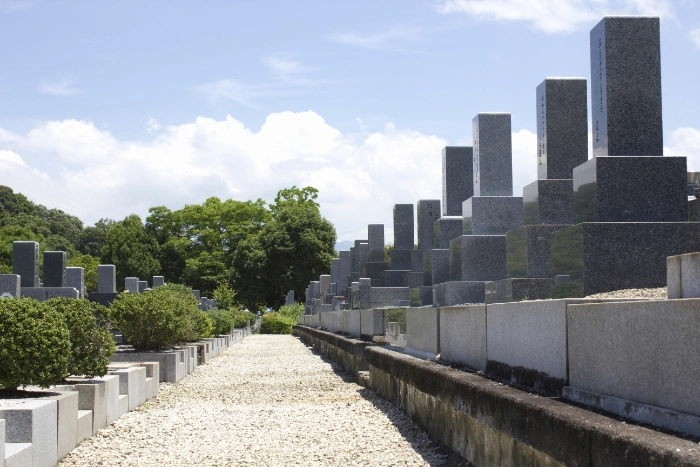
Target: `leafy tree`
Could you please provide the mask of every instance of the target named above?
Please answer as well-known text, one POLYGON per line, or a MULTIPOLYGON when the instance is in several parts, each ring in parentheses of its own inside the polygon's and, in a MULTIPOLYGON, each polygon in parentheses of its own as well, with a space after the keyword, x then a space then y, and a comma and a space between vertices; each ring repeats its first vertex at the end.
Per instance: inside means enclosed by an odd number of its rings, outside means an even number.
POLYGON ((102 249, 101 264, 112 264, 116 265, 118 286, 123 286, 125 277, 131 277, 148 278, 159 273, 161 268, 157 259, 159 247, 156 241, 148 235, 138 215, 130 215, 122 221, 116 223, 107 234, 105 244, 102 249))
POLYGON ((25 196, 20 193, 15 194, 11 188, 0 184, 0 217, 10 217, 22 214, 35 215, 36 208, 35 204, 28 200, 25 196))
POLYGON ((98 288, 98 278, 97 273, 99 264, 101 264, 99 257, 94 257, 90 255, 81 255, 79 254, 67 260, 67 266, 76 267, 82 267, 84 270, 84 279, 85 287, 87 292, 97 292, 98 288))
POLYGON ((36 216, 46 222, 52 235, 60 236, 68 240, 74 246, 78 244, 83 227, 82 221, 78 218, 68 214, 58 209, 49 209, 41 205, 37 205, 36 210, 36 216))
POLYGON ((213 292, 213 298, 217 301, 218 309, 237 309, 236 302, 235 304, 236 292, 226 283, 221 283, 213 292))
POLYGON ((103 218, 96 222, 94 226, 89 226, 84 228, 81 233, 76 247, 79 252, 83 254, 95 257, 101 257, 101 250, 105 243, 107 234, 116 221, 107 218, 103 218))
POLYGON ((67 259, 73 258, 74 256, 78 254, 76 249, 74 245, 67 239, 59 235, 50 235, 43 241, 42 247, 43 251, 62 251, 66 252, 67 259))

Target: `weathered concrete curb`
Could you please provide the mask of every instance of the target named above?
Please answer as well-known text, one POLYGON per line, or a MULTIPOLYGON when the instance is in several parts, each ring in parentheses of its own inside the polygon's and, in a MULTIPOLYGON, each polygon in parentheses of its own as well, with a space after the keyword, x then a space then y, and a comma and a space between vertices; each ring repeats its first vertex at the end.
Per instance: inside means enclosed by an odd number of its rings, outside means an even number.
POLYGON ((294 333, 345 368, 348 360, 363 361, 363 368, 370 368, 370 388, 399 407, 436 439, 474 464, 483 465, 651 466, 700 466, 700 447, 695 443, 642 427, 631 425, 549 398, 540 397, 479 376, 361 342, 302 326, 295 326, 294 333), (365 358, 355 355, 356 351, 361 351, 365 358))
POLYGON ((357 371, 366 371, 370 369, 365 359, 365 348, 374 344, 367 342, 354 339, 346 338, 342 336, 304 326, 293 326, 293 335, 299 337, 305 342, 311 345, 323 355, 340 364, 343 369, 348 373, 357 376, 357 371))

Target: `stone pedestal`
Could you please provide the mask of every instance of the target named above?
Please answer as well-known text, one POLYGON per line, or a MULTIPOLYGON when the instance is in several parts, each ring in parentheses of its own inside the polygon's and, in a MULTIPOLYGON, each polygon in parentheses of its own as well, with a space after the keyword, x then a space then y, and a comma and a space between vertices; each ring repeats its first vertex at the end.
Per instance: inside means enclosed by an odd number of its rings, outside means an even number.
POLYGON ((383 276, 383 287, 404 287, 404 276, 412 271, 408 270, 392 270, 394 269, 384 271, 383 276))
POLYGON ((555 180, 538 180, 523 187, 523 223, 526 225, 541 224, 573 224, 573 179, 559 179, 555 180))
POLYGON ((550 256, 552 233, 572 226, 560 224, 561 225, 526 225, 506 233, 506 254, 507 278, 546 278, 551 277, 550 256))
POLYGON ((430 286, 449 281, 450 265, 450 249, 433 249, 424 253, 424 286, 430 286))
POLYGON ((552 278, 511 278, 503 280, 488 282, 485 285, 485 304, 515 302, 525 300, 538 300, 551 299, 554 282, 552 278))
POLYGON ((418 307, 427 305, 431 305, 433 302, 433 286, 422 286, 420 287, 410 289, 410 306, 414 307, 418 307))
POLYGON ((464 201, 462 206, 463 222, 463 235, 502 235, 509 231, 521 226, 523 222, 523 198, 508 196, 483 196, 470 198, 464 201))
POLYGON ((434 292, 433 297, 433 306, 438 306, 440 307, 467 304, 484 303, 486 281, 451 281, 435 285, 433 288, 434 292))
POLYGON ((433 225, 433 247, 437 249, 449 249, 449 241, 463 234, 463 220, 462 216, 446 216, 437 220, 433 225))
POLYGON ((395 250, 390 251, 391 265, 391 270, 412 270, 412 254, 414 250, 395 250))
POLYGON ((450 242, 450 281, 492 281, 506 278, 506 235, 464 235, 450 242))
POLYGON ((407 287, 411 289, 423 286, 424 282, 423 272, 409 272, 403 275, 403 282, 402 286, 407 287))

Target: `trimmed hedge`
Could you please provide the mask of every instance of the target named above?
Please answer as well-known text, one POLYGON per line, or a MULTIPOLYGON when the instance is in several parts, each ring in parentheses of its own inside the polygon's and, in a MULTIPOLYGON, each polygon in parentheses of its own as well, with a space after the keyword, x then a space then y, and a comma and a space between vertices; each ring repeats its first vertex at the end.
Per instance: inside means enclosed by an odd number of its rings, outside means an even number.
POLYGON ((113 323, 123 334, 126 340, 132 343, 136 350, 160 350, 167 349, 177 342, 197 341, 201 338, 210 336, 212 324, 208 316, 198 308, 198 301, 187 287, 174 284, 168 284, 155 288, 143 294, 132 294, 126 293, 120 294, 110 307, 110 312, 113 323))
POLYGON ((47 387, 64 379, 68 374, 68 367, 71 356, 70 332, 62 314, 51 306, 28 298, 8 298, 0 300, 0 388, 12 391, 22 385, 33 385, 47 387))
POLYGON ((256 319, 256 315, 250 312, 229 310, 214 310, 206 312, 212 323, 212 331, 213 335, 229 334, 233 328, 243 328, 247 326, 248 322, 254 323, 256 319))
POLYGON ((295 319, 284 316, 277 312, 273 312, 269 313, 266 313, 262 315, 260 330, 260 334, 292 334, 292 328, 296 323, 295 319))

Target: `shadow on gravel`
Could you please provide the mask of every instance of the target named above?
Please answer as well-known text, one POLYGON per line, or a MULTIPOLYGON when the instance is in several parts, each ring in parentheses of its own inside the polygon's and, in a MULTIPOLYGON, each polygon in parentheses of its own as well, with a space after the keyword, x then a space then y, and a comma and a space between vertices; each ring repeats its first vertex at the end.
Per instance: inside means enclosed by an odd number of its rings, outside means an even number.
POLYGON ((432 467, 468 467, 473 466, 469 462, 436 440, 410 419, 407 414, 390 402, 384 399, 373 390, 361 387, 357 383, 355 377, 345 372, 339 364, 317 352, 317 350, 300 340, 300 342, 304 345, 323 361, 331 366, 333 372, 345 382, 357 385, 357 391, 360 396, 371 403, 376 408, 386 415, 402 436, 423 459, 432 467), (417 432, 423 432, 431 440, 432 444, 415 441, 417 432), (397 413, 401 414, 401 419, 397 420, 397 413))

